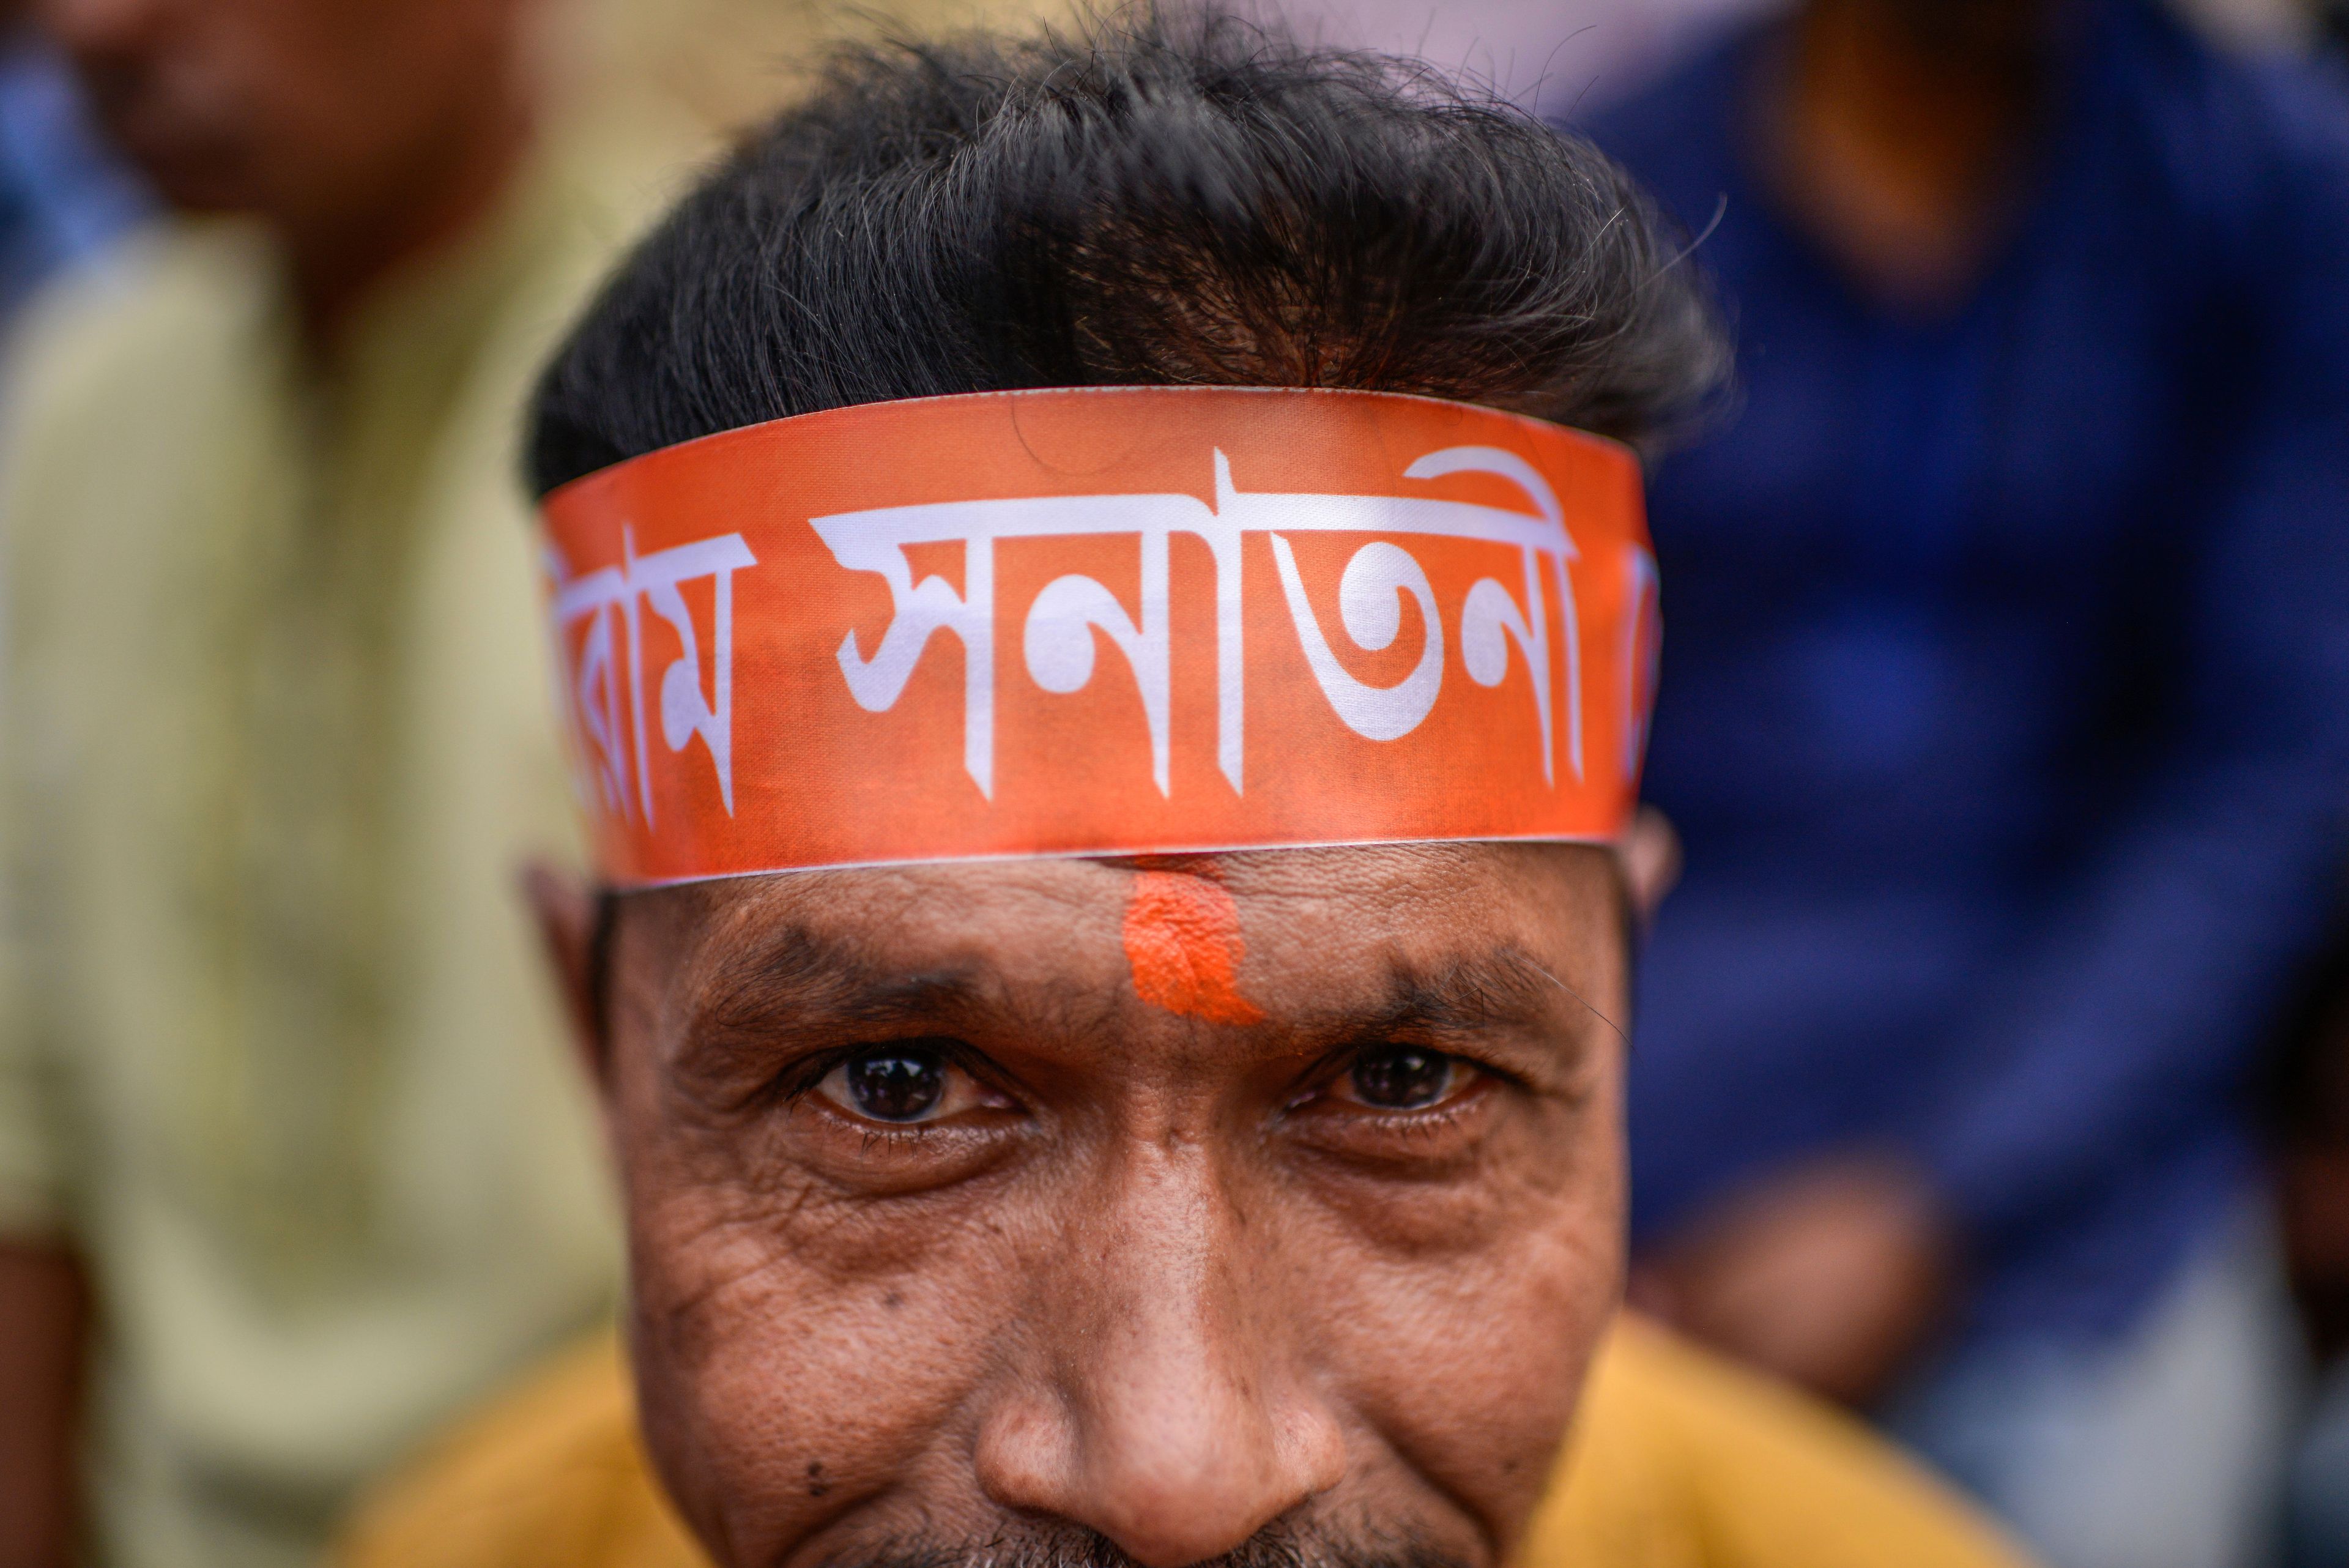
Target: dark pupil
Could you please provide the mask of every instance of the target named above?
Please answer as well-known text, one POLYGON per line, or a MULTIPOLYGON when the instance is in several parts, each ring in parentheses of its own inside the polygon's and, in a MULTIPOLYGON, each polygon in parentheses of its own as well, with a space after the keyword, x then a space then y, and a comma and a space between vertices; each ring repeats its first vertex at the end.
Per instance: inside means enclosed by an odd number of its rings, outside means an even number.
POLYGON ((1403 1046, 1359 1060, 1351 1073, 1356 1092, 1366 1104, 1384 1108, 1411 1108, 1430 1104, 1440 1096, 1449 1082, 1452 1061, 1444 1054, 1403 1046))
POLYGON ((920 1049, 894 1049, 860 1055, 846 1065, 847 1087, 857 1109, 864 1115, 884 1121, 911 1121, 933 1110, 941 1099, 946 1083, 946 1068, 936 1054, 920 1049))

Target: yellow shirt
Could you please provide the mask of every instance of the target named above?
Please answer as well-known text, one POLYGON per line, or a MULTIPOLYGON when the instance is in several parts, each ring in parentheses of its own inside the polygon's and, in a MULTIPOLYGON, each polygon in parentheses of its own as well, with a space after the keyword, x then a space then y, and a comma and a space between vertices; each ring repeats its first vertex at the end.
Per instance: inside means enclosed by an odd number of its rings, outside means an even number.
MULTIPOLYGON (((1595 1365, 1572 1438, 1516 1561, 1517 1568, 2021 1568, 2023 1558, 1954 1500, 1852 1421, 1686 1346, 1655 1329, 1627 1320, 1610 1336, 1595 1365)), ((709 1568, 652 1480, 636 1435, 631 1393, 616 1347, 608 1338, 570 1358, 467 1428, 366 1510, 336 1558, 339 1568, 709 1568)))
POLYGON ((132 1568, 263 1568, 313 1562, 355 1488, 497 1383, 607 1314, 617 1275, 606 1184, 513 880, 520 857, 568 846, 568 797, 549 715, 529 507, 517 476, 517 416, 535 366, 632 222, 547 162, 474 235, 378 290, 328 369, 301 351, 273 254, 251 233, 224 224, 166 226, 47 306, 30 327, 6 394, 10 437, 0 462, 5 648, 0 710, 0 1237, 70 1240, 94 1263, 103 1311, 92 1485, 101 1560, 132 1568))

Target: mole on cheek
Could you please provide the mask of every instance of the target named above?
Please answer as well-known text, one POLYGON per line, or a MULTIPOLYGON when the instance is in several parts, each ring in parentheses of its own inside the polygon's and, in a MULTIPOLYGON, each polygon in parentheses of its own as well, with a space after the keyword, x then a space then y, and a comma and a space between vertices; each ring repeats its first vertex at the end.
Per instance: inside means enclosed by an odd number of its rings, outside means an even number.
POLYGON ((1178 1014, 1220 1023, 1244 1024, 1260 1022, 1265 1015, 1237 992, 1237 971, 1245 950, 1236 900, 1220 884, 1195 875, 1145 870, 1135 872, 1123 926, 1123 943, 1136 992, 1143 1000, 1178 1014))

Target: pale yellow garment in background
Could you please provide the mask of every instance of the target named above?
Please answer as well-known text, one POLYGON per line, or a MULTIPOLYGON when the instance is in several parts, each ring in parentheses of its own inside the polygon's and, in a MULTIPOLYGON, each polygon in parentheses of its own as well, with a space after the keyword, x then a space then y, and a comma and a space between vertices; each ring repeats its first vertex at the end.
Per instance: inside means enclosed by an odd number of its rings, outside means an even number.
POLYGON ((102 1561, 132 1568, 273 1568, 314 1561, 354 1490, 492 1386, 607 1313, 617 1273, 606 1180, 513 878, 524 855, 564 850, 574 828, 551 717, 530 510, 517 474, 517 413, 541 358, 654 194, 647 180, 611 202, 550 157, 524 178, 489 223, 372 296, 330 371, 305 361, 270 251, 232 226, 168 225, 47 306, 28 331, 6 404, 11 433, 0 462, 6 644, 0 753, 7 961, 0 981, 0 1237, 66 1237, 95 1262, 106 1330, 96 1393, 94 1509, 102 1561))
MULTIPOLYGON (((1854 1421, 1686 1346, 1653 1328, 1627 1319, 1603 1345, 1555 1480, 1515 1561, 1515 1568, 2022 1568, 2024 1560, 1971 1511, 1854 1421)), ((652 1478, 636 1434, 632 1397, 616 1345, 606 1338, 570 1357, 470 1424, 367 1508, 336 1560, 338 1568, 709 1568, 652 1478)))

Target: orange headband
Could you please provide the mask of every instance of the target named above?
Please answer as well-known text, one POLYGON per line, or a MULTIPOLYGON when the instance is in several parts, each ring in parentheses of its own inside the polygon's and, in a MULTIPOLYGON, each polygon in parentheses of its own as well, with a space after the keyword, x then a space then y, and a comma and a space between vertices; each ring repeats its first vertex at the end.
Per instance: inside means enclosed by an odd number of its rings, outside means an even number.
POLYGON ((998 857, 1171 852, 1373 842, 1616 838, 1634 801, 1657 643, 1656 589, 1635 459, 1616 444, 1544 422, 1466 405, 1395 395, 1291 389, 1121 388, 981 394, 853 407, 728 431, 641 456, 563 486, 545 503, 546 557, 563 707, 604 870, 618 885, 644 885, 800 868, 998 857))

